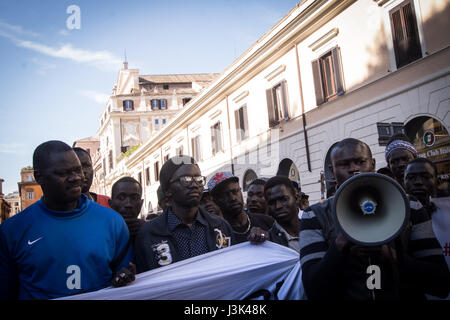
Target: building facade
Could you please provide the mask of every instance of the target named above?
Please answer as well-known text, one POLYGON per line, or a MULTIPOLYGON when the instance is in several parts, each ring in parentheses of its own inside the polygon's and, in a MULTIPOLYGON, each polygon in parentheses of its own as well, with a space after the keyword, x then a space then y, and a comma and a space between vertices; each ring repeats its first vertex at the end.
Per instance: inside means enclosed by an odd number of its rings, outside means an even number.
MULTIPOLYGON (((204 175, 209 177, 218 170, 229 170, 238 176, 244 193, 249 182, 256 177, 283 174, 300 183, 302 191, 310 195, 310 204, 332 193, 333 179, 329 169, 329 151, 334 144, 343 138, 352 137, 362 140, 370 146, 378 168, 386 166, 384 151, 387 140, 396 132, 404 132, 412 139, 422 156, 430 158, 437 164, 441 181, 448 183, 450 168, 450 90, 450 38, 449 29, 450 0, 383 0, 361 1, 304 0, 297 5, 193 99, 145 143, 141 142, 133 153, 118 163, 114 157, 125 140, 118 129, 114 131, 116 136, 103 134, 109 128, 102 122, 99 135, 104 158, 112 151, 112 160, 105 174, 105 192, 121 176, 130 175, 141 181, 144 189, 144 212, 150 212, 157 204, 156 191, 159 184, 159 170, 166 159, 179 153, 188 154, 196 158, 204 175)), ((120 121, 116 121, 116 129, 121 127, 120 121)))
POLYGON ((4 198, 5 201, 9 204, 11 209, 10 213, 10 217, 20 212, 21 211, 20 202, 20 196, 18 191, 15 191, 15 192, 7 194, 4 198))
POLYGON ((87 151, 91 157, 92 158, 94 157, 96 153, 100 151, 100 142, 98 138, 92 137, 82 139, 78 140, 73 143, 72 147, 78 147, 83 149, 87 151))
POLYGON ((4 221, 10 217, 11 215, 11 207, 9 203, 4 199, 4 195, 2 191, 2 185, 4 181, 4 180, 0 178, 0 224, 3 220, 4 221))
MULTIPOLYGON (((94 175, 93 184, 91 190, 98 193, 110 195, 111 184, 127 171, 125 164, 127 158, 165 127, 177 113, 181 110, 203 89, 213 81, 219 74, 183 74, 161 75, 140 75, 138 69, 129 69, 125 61, 123 67, 120 71, 117 83, 113 88, 112 93, 100 118, 100 128, 98 132, 100 143, 100 150, 93 156, 94 175)), ((146 182, 144 173, 135 177, 142 184, 146 182)))
POLYGON ((20 199, 20 206, 21 210, 23 210, 40 199, 43 195, 42 189, 39 184, 35 181, 34 176, 34 172, 32 167, 26 167, 21 169, 21 182, 18 182, 18 186, 20 199))

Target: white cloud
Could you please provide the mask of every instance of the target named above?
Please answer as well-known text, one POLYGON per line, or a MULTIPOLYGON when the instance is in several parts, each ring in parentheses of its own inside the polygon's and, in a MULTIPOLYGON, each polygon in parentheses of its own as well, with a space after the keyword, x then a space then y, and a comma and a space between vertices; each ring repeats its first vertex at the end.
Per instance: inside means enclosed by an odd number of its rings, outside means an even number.
POLYGON ((105 104, 108 100, 110 95, 90 90, 81 90, 83 91, 79 91, 79 94, 92 100, 100 104, 105 104))
POLYGON ((73 47, 72 44, 63 44, 56 47, 43 44, 35 41, 25 40, 14 35, 11 32, 21 35, 30 35, 35 33, 25 31, 19 26, 14 26, 0 22, 0 36, 10 39, 16 46, 38 52, 47 56, 70 60, 78 63, 82 63, 92 65, 102 70, 117 70, 120 66, 122 60, 106 50, 100 51, 92 51, 73 47))
POLYGON ((40 34, 35 32, 26 30, 21 27, 22 26, 12 25, 8 23, 7 23, 0 19, 0 30, 2 29, 7 31, 12 32, 18 35, 25 36, 37 37, 41 35, 40 34))

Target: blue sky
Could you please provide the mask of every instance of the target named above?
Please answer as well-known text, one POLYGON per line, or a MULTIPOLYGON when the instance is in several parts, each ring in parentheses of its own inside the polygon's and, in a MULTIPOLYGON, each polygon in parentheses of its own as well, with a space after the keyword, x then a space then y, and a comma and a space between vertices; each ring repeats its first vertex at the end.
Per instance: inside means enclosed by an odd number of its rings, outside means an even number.
POLYGON ((300 0, 270 0, 150 1, 129 0, 125 1, 73 1, 55 0, 51 1, 9 0, 0 2, 0 120, 0 178, 4 178, 3 193, 7 194, 16 190, 21 168, 32 164, 32 153, 39 144, 48 140, 61 140, 71 145, 75 140, 96 135, 105 100, 116 81, 125 50, 130 68, 138 68, 142 74, 199 73, 220 73, 294 7, 300 0), (69 30, 66 26, 66 21, 71 15, 65 12, 70 5, 77 5, 80 9, 80 29, 69 30))

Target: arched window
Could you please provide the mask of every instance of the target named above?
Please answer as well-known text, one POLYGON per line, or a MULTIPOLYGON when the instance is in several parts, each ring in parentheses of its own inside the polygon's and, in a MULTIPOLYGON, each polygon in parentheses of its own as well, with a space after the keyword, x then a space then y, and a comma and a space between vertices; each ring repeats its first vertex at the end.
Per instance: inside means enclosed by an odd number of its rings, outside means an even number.
POLYGON ((278 168, 277 175, 287 176, 290 180, 297 182, 300 187, 300 177, 298 168, 292 160, 288 158, 284 158, 280 163, 278 168))
POLYGON ((431 160, 436 166, 439 179, 438 192, 437 196, 444 196, 447 194, 450 182, 450 136, 445 124, 431 117, 421 116, 413 119, 406 124, 405 127, 406 134, 414 145, 418 152, 418 156, 431 160))
POLYGON ((251 169, 249 169, 245 172, 243 182, 243 191, 247 193, 248 187, 252 181, 256 179, 257 177, 256 173, 251 169))

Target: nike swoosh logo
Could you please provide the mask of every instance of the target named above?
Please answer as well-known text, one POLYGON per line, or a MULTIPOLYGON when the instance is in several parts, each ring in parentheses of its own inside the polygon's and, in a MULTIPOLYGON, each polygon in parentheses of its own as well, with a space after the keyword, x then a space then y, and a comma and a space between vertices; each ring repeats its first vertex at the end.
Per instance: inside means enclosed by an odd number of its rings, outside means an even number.
POLYGON ((28 245, 31 245, 38 241, 42 239, 44 237, 41 237, 33 241, 28 240, 28 245))

